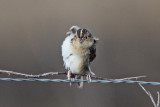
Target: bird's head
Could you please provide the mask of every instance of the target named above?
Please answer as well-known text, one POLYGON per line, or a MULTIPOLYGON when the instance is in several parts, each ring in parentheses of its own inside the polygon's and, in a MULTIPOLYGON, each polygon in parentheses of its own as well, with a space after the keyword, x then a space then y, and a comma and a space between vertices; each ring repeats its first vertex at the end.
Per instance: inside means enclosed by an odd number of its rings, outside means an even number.
POLYGON ((88 48, 92 46, 93 44, 97 42, 97 40, 100 40, 97 38, 92 36, 92 35, 89 30, 82 28, 78 26, 72 26, 69 30, 69 32, 67 32, 67 35, 70 35, 74 37, 71 39, 71 44, 72 42, 73 46, 77 47, 88 48))
POLYGON ((81 43, 82 43, 86 40, 90 38, 91 38, 92 35, 91 34, 87 29, 79 29, 78 31, 77 29, 75 36, 77 40, 81 43))
POLYGON ((94 38, 90 32, 86 29, 78 29, 75 34, 74 41, 77 46, 81 47, 88 48, 93 45, 94 41, 94 38))

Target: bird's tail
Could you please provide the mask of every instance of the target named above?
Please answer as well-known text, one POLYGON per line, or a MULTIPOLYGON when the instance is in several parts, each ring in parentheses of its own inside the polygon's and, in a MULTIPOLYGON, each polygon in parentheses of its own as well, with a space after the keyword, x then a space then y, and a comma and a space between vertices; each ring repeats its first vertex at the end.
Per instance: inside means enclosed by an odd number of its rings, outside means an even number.
MULTIPOLYGON (((78 88, 82 88, 83 86, 83 82, 78 82, 78 88)), ((76 80, 77 79, 83 80, 83 76, 76 76, 76 80)))

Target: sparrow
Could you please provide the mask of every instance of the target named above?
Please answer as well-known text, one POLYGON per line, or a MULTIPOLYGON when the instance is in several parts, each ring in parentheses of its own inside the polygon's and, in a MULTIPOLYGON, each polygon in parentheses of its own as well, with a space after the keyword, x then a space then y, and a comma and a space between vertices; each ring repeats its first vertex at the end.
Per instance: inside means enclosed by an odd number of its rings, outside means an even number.
MULTIPOLYGON (((90 32, 90 31, 84 28, 82 28, 78 26, 72 26, 66 34, 67 36, 63 42, 62 45, 62 55, 65 68, 66 69, 68 70, 67 76, 69 81, 70 79, 71 81, 71 74, 75 74, 75 78, 83 80, 83 75, 87 75, 87 80, 90 80, 91 82, 91 76, 96 74, 94 74, 91 70, 90 65, 90 63, 95 59, 96 55, 96 44, 98 40, 98 38, 94 37, 90 32)), ((81 88, 83 86, 83 82, 79 82, 77 86, 81 88)))

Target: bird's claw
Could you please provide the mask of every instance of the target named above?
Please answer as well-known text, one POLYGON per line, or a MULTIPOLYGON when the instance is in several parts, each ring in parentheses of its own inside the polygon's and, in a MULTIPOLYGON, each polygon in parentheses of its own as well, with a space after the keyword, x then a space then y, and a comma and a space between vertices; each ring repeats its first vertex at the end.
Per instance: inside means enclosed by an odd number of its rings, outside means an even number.
POLYGON ((67 77, 70 82, 71 80, 71 70, 69 70, 67 74, 67 77))
POLYGON ((91 74, 87 74, 86 77, 86 78, 88 81, 89 82, 93 81, 91 79, 91 74))

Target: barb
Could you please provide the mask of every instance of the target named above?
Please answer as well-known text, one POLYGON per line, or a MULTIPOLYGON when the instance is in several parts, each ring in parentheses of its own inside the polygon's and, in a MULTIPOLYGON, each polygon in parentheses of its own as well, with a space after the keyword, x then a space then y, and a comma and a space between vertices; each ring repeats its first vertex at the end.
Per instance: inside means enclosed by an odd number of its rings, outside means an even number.
POLYGON ((20 73, 12 71, 2 70, 0 70, 0 73, 4 74, 8 74, 9 76, 12 75, 23 77, 30 78, 36 78, 45 77, 51 75, 65 75, 68 73, 64 72, 50 72, 36 75, 30 74, 20 73))
POLYGON ((148 76, 138 76, 134 77, 130 77, 118 79, 115 80, 127 80, 136 79, 137 81, 137 79, 146 77, 148 76))
POLYGON ((160 95, 158 91, 157 93, 158 96, 157 101, 157 105, 151 93, 145 89, 142 85, 142 84, 139 83, 140 86, 144 91, 150 98, 154 106, 155 107, 159 107, 159 102, 160 102, 159 97, 160 95))

